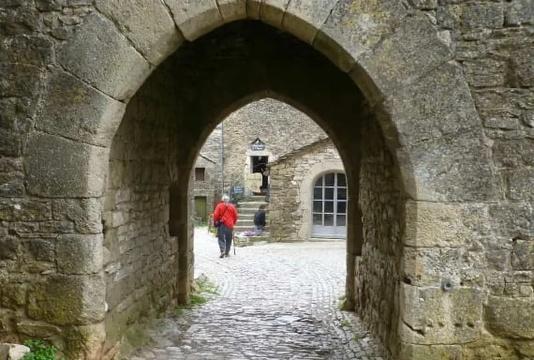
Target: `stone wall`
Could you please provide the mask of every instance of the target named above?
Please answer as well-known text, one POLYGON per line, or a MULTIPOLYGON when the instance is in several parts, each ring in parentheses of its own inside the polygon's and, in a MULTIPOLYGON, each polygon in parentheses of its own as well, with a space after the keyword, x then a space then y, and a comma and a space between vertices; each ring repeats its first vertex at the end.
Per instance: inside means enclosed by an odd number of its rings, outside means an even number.
MULTIPOLYGON (((201 77, 193 80, 182 98, 203 103, 182 119, 186 132, 181 147, 196 149, 194 132, 236 100, 268 87, 315 107, 344 153, 351 155, 357 121, 331 105, 359 92, 343 82, 347 79, 320 61, 310 63, 316 48, 357 81, 369 101, 388 113, 382 129, 400 168, 406 191, 413 200, 404 204, 406 219, 403 231, 404 250, 402 268, 400 329, 389 329, 404 342, 404 358, 423 359, 452 357, 526 359, 533 357, 534 304, 532 255, 534 231, 533 210, 532 116, 533 112, 532 0, 490 1, 423 0, 362 2, 347 0, 325 2, 322 8, 307 7, 304 2, 291 1, 281 13, 265 1, 263 11, 245 13, 218 11, 215 0, 206 12, 195 6, 201 2, 172 1, 174 14, 170 14, 161 2, 150 2, 154 7, 129 6, 130 2, 98 1, 102 14, 93 7, 94 1, 50 1, 14 0, 0 3, 0 197, 0 338, 18 340, 24 337, 45 337, 80 357, 92 357, 105 336, 101 325, 105 315, 105 288, 102 270, 102 192, 110 142, 125 104, 152 69, 183 40, 176 27, 191 41, 222 23, 244 17, 257 18, 313 41, 311 52, 294 53, 298 43, 274 49, 293 58, 249 56, 251 50, 225 56, 242 42, 233 41, 221 50, 215 40, 203 49, 206 57, 214 47, 222 53, 200 68, 210 80, 208 87, 201 77), (269 83, 251 87, 251 80, 262 82, 266 73, 269 83), (218 78, 213 63, 227 75, 218 78), (319 96, 308 90, 323 85, 319 96), (470 87, 465 91, 464 73, 470 87), (334 88, 328 80, 336 79, 334 88)), ((348 156, 347 173, 358 168, 348 156)), ((182 47, 196 50, 190 41, 182 47)), ((365 287, 380 285, 369 281, 365 287)), ((191 75, 187 67, 180 73, 191 75)))
MULTIPOLYGON (((43 156, 56 163, 66 164, 83 161, 76 153, 82 148, 73 141, 73 136, 62 138, 59 143, 52 144, 56 138, 53 131, 47 132, 37 125, 35 119, 48 116, 55 119, 69 112, 73 105, 65 99, 65 94, 54 90, 64 85, 77 93, 80 103, 93 94, 91 90, 75 86, 74 78, 53 66, 55 50, 93 9, 89 1, 72 2, 68 4, 52 1, 21 1, 0 1, 0 270, 0 341, 20 342, 28 338, 44 338, 67 352, 82 354, 93 351, 83 347, 83 341, 99 343, 104 335, 100 324, 105 312, 104 295, 105 288, 101 271, 102 255, 102 204, 100 198, 80 196, 68 191, 61 195, 52 196, 48 190, 52 183, 67 187, 67 183, 76 187, 85 181, 82 177, 64 179, 51 176, 37 180, 31 190, 27 183, 29 178, 23 164, 28 158, 28 149, 34 148, 38 142, 49 150, 43 156), (39 105, 46 88, 51 92, 51 103, 45 106, 39 105), (53 71, 60 77, 56 83, 47 81, 53 71)), ((47 167, 42 167, 43 175, 47 172, 47 167)))
POLYGON ((213 211, 215 203, 221 199, 221 192, 220 163, 213 162, 210 158, 199 156, 195 163, 195 168, 205 168, 205 175, 204 180, 196 180, 193 172, 192 176, 193 190, 192 198, 199 197, 206 197, 207 211, 208 215, 213 211))
POLYGON ((356 259, 355 280, 355 300, 356 310, 373 332, 379 336, 388 350, 390 357, 398 353, 399 340, 395 332, 390 330, 399 328, 398 320, 401 309, 399 297, 399 286, 403 280, 401 267, 403 250, 402 238, 403 208, 404 201, 400 183, 393 158, 386 146, 376 122, 369 120, 362 128, 363 139, 361 143, 361 158, 359 203, 362 213, 362 223, 363 243, 361 256, 356 259))
MULTIPOLYGON (((446 257, 456 258, 456 266, 462 268, 461 275, 451 276, 464 285, 471 284, 474 290, 460 290, 465 310, 473 315, 476 329, 479 322, 485 323, 476 336, 469 336, 463 328, 464 339, 478 339, 461 352, 456 346, 449 347, 448 352, 461 354, 466 358, 490 358, 498 355, 508 359, 525 359, 534 357, 534 224, 532 220, 534 192, 534 3, 530 0, 494 1, 426 1, 412 0, 413 5, 428 15, 454 51, 454 57, 462 66, 483 125, 486 145, 493 159, 493 171, 499 185, 499 200, 493 203, 477 204, 461 207, 441 206, 439 210, 443 220, 455 213, 460 213, 465 222, 456 226, 449 225, 449 231, 457 231, 465 243, 463 248, 456 245, 432 254, 428 251, 407 256, 446 257)), ((420 356, 438 356, 419 349, 411 349, 416 354, 421 351, 420 356)), ((426 216, 425 212, 437 210, 419 209, 419 217, 426 216)), ((424 296, 431 299, 434 295, 429 290, 424 296)), ((439 263, 429 262, 432 267, 439 268, 439 263)), ((407 209, 413 209, 414 205, 407 204, 407 209)))
POLYGON ((319 175, 331 171, 344 171, 340 157, 332 141, 327 138, 308 145, 282 156, 270 166, 271 174, 271 191, 269 209, 269 226, 272 238, 276 241, 308 241, 311 235, 311 220, 312 190, 314 182, 319 175))
POLYGON ((120 126, 113 140, 109 158, 109 172, 104 200, 103 222, 104 226, 104 268, 106 287, 106 301, 108 308, 105 321, 107 338, 105 352, 110 352, 110 348, 121 342, 122 337, 139 330, 133 325, 153 317, 166 309, 176 298, 178 259, 178 240, 169 234, 170 186, 177 178, 176 157, 177 128, 172 90, 164 80, 166 76, 158 71, 130 101, 120 126))
POLYGON ((276 100, 267 98, 253 102, 230 114, 224 121, 225 185, 230 186, 234 184, 244 184, 245 171, 249 171, 250 163, 249 159, 250 153, 249 144, 257 138, 266 143, 266 149, 271 155, 268 161, 273 161, 282 155, 326 136, 319 126, 305 114, 291 106, 276 100))
POLYGON ((207 200, 208 213, 213 210, 215 204, 219 201, 222 194, 222 177, 221 173, 222 169, 221 165, 222 159, 221 143, 222 139, 222 126, 219 124, 210 134, 203 145, 196 160, 195 167, 205 167, 205 181, 193 181, 193 196, 205 196, 207 200))

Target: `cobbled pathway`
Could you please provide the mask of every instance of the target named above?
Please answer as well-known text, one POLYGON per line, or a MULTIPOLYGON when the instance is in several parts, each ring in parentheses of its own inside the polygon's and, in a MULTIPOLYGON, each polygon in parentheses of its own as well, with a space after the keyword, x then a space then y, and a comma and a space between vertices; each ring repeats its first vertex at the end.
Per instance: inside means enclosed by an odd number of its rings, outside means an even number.
POLYGON ((128 358, 133 360, 146 359, 290 359, 345 359, 382 360, 381 352, 353 313, 338 310, 339 298, 343 294, 345 266, 345 248, 342 242, 279 243, 259 245, 236 249, 238 254, 219 260, 217 241, 203 229, 195 229, 195 277, 203 274, 218 287, 218 294, 205 304, 186 311, 180 316, 163 319, 150 334, 153 341, 151 346, 139 350, 128 358))

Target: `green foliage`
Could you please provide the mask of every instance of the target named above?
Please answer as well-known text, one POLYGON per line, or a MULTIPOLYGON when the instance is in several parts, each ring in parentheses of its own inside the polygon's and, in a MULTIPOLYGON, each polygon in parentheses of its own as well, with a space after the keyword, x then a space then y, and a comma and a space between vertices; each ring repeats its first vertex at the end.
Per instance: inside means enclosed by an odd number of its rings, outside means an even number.
POLYGON ((41 340, 28 340, 24 342, 24 345, 30 348, 31 352, 26 354, 25 355, 22 360, 57 360, 56 356, 57 350, 54 346, 52 346, 41 340))
POLYGON ((215 295, 218 294, 218 287, 205 276, 201 276, 197 278, 196 282, 199 289, 198 292, 201 293, 206 293, 215 295))
POLYGON ((338 309, 342 310, 346 310, 347 300, 345 296, 342 296, 338 298, 338 303, 337 305, 338 309))
POLYGON ((214 295, 218 295, 218 290, 217 286, 210 281, 205 275, 201 275, 196 279, 193 287, 194 291, 190 296, 188 304, 183 304, 176 307, 174 312, 175 316, 179 317, 183 315, 185 309, 191 309, 197 306, 205 304, 214 295))

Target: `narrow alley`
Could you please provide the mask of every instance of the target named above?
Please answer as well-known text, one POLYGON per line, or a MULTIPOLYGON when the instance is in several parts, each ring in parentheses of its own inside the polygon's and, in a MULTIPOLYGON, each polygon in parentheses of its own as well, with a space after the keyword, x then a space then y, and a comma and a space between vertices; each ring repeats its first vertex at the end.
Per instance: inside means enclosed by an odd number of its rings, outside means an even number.
POLYGON ((297 243, 278 243, 239 248, 228 258, 219 259, 217 242, 203 227, 195 232, 195 277, 205 276, 218 287, 217 294, 204 305, 183 311, 182 316, 165 319, 151 335, 155 343, 136 352, 130 359, 291 359, 348 359, 377 360, 382 359, 378 347, 371 339, 354 313, 339 310, 345 275, 345 245, 343 241, 297 243))

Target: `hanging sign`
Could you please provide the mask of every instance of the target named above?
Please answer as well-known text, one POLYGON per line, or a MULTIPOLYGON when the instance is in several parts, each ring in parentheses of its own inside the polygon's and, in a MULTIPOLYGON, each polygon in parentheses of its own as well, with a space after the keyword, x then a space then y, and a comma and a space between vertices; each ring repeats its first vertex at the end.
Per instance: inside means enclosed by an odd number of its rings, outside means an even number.
POLYGON ((254 151, 261 151, 265 150, 266 146, 264 142, 263 142, 258 138, 256 138, 250 145, 250 149, 254 151))

